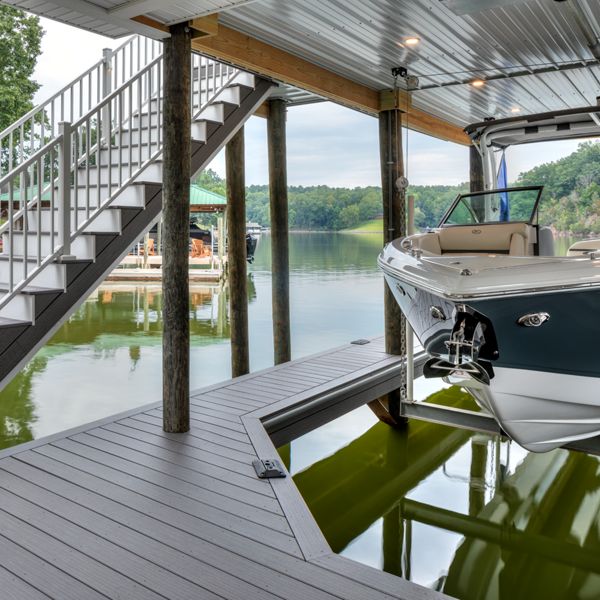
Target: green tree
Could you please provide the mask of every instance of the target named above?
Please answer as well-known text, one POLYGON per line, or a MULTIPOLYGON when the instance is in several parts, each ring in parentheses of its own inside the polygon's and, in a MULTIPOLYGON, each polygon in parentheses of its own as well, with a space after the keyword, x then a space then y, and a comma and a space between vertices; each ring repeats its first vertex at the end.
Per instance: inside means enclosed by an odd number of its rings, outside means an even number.
POLYGON ((4 130, 16 120, 33 108, 33 96, 40 86, 32 77, 40 51, 43 32, 39 18, 35 16, 27 15, 24 11, 5 5, 0 5, 0 130, 4 130))

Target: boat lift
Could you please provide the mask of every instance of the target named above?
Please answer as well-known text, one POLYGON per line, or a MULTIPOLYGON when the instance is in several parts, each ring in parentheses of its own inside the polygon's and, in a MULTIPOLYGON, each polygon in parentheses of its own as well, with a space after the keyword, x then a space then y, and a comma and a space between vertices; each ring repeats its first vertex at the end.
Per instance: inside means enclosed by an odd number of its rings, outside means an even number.
MULTIPOLYGON (((598 105, 566 110, 495 120, 489 120, 473 124, 465 128, 482 159, 485 189, 491 189, 495 187, 497 168, 495 153, 504 150, 510 146, 536 142, 586 138, 600 136, 600 98, 598 98, 598 105)), ((415 354, 414 335, 411 328, 407 324, 406 357, 406 376, 401 379, 406 382, 406 392, 401 394, 400 417, 407 419, 415 419, 495 435, 507 436, 492 416, 482 412, 450 407, 417 401, 414 397, 414 379, 422 375, 424 362, 430 357, 422 350, 415 354)), ((596 455, 600 455, 600 436, 566 443, 562 448, 596 455)), ((407 195, 407 235, 414 233, 414 197, 407 195)))

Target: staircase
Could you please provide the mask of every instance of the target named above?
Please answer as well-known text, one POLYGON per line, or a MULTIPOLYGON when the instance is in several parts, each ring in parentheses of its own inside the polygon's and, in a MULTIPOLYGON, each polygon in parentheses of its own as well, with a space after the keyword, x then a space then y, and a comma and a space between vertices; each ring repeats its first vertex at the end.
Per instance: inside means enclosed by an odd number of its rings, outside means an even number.
MULTIPOLYGON (((0 199, 5 222, 0 228, 3 249, 0 255, 0 388, 5 385, 111 271, 119 263, 133 245, 159 218, 162 206, 162 44, 134 36, 114 52, 106 52, 102 61, 0 134, 0 199)), ((274 83, 196 54, 192 55, 192 174, 202 170, 268 96, 274 83)))

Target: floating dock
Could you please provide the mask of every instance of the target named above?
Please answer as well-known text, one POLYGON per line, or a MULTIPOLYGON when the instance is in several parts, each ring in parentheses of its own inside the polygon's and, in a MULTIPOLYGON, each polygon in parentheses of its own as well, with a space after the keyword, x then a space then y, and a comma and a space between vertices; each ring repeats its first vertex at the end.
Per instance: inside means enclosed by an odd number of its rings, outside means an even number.
POLYGON ((382 339, 363 345, 349 345, 208 387, 191 394, 191 430, 185 434, 164 434, 160 402, 0 452, 0 577, 4 597, 34 600, 48 597, 63 600, 122 598, 129 600, 282 598, 302 600, 346 598, 356 600, 403 598, 426 600, 448 597, 332 553, 291 478, 258 480, 251 461, 278 457, 273 441, 279 445, 398 386, 402 359, 385 354, 382 339))

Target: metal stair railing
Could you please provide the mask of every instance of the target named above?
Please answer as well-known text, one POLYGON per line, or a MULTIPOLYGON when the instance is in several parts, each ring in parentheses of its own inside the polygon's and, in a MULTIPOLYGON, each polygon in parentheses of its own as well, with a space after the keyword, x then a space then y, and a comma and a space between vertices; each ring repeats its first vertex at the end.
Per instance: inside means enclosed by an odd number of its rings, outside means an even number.
POLYGON ((162 53, 162 43, 139 36, 133 36, 113 51, 105 50, 102 59, 44 102, 37 106, 0 133, 0 178, 17 167, 60 133, 58 126, 59 122, 77 120, 110 93, 113 89, 117 89, 137 72, 162 53))
MULTIPOLYGON (((7 221, 0 228, 0 233, 7 244, 9 266, 8 291, 0 300, 0 309, 35 278, 46 265, 58 259, 67 259, 71 254, 71 244, 125 188, 135 181, 143 170, 159 157, 162 151, 162 56, 159 55, 75 122, 64 121, 56 124, 58 131, 53 138, 0 179, 0 189, 8 189, 7 221), (16 235, 22 236, 22 265, 16 260, 13 245, 16 235), (43 208, 50 208, 50 225, 48 231, 41 231, 41 212, 43 208), (50 251, 43 251, 43 236, 49 239, 50 251), (29 234, 35 234, 34 240, 29 241, 29 234), (30 226, 31 218, 36 225, 34 229, 30 226), (123 143, 124 136, 128 136, 127 143, 123 143)), ((193 85, 191 106, 192 118, 196 117, 230 85, 241 71, 195 53, 192 57, 192 79, 193 85)))

